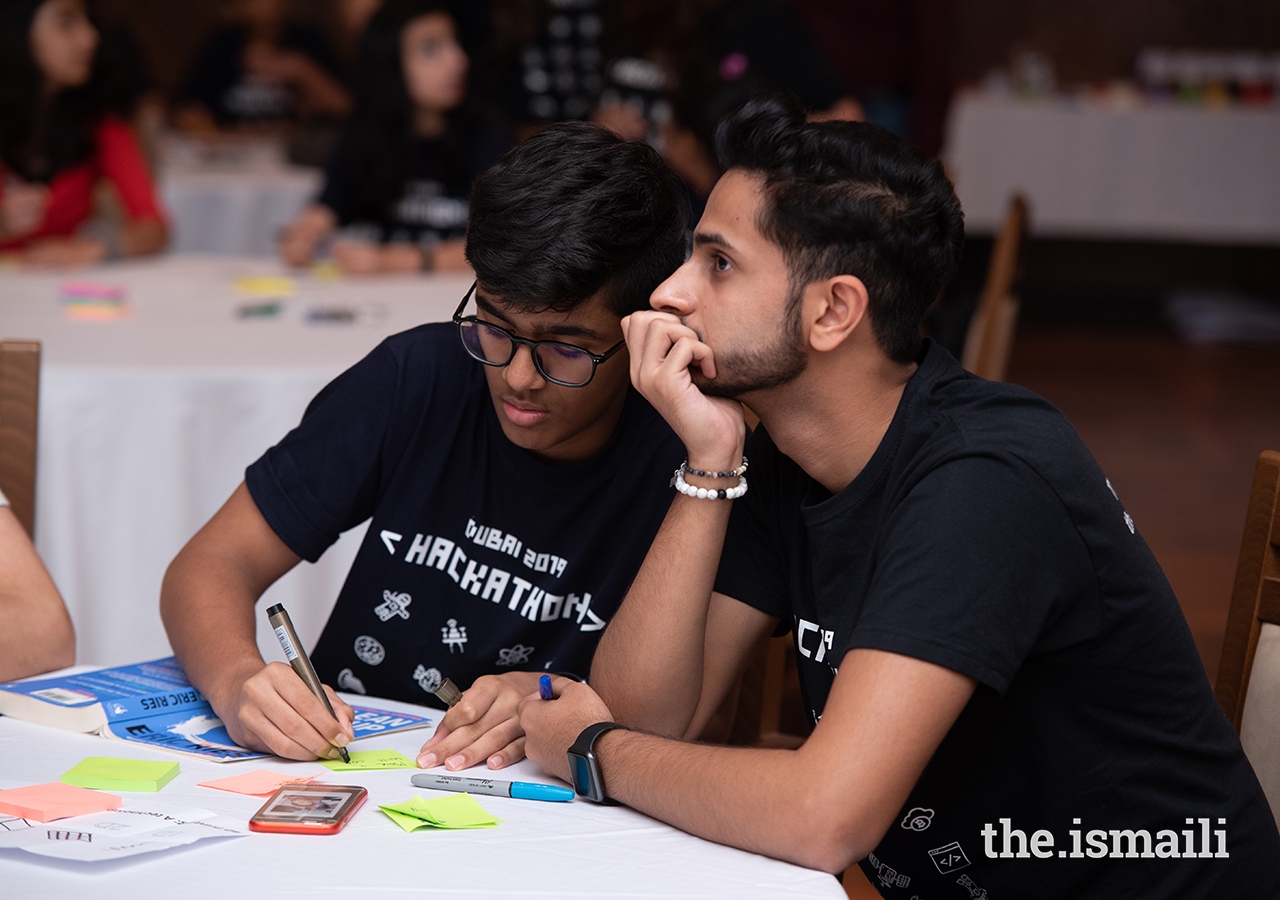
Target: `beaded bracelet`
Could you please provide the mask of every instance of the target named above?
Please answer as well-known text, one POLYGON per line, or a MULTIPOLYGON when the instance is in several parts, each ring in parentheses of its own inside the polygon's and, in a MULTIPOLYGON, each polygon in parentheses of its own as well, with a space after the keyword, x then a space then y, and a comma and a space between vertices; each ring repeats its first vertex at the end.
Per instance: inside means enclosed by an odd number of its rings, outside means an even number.
POLYGON ((708 489, 695 487, 686 483, 683 477, 684 473, 682 469, 678 469, 673 480, 674 487, 681 493, 692 498, 701 499, 736 499, 742 497, 747 492, 748 486, 745 476, 739 476, 738 484, 734 487, 726 489, 708 489))
POLYGON ((743 455, 742 464, 735 470, 720 472, 709 472, 690 468, 687 459, 681 464, 680 471, 685 475, 690 475, 699 477, 720 478, 740 477, 745 474, 748 468, 747 456, 743 455))

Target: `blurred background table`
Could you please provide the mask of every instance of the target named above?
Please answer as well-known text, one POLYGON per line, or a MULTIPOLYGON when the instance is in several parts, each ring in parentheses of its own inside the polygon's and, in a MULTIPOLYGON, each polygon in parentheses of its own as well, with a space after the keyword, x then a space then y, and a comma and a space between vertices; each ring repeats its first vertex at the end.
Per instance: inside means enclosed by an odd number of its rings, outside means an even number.
POLYGON ((267 257, 274 256, 277 232, 295 217, 318 193, 322 184, 322 170, 287 163, 282 141, 237 139, 209 142, 169 135, 160 145, 158 188, 171 220, 170 251, 180 253, 211 253, 267 257))
MULTIPOLYGON (((425 322, 447 320, 472 280, 469 275, 322 281, 303 275, 277 317, 239 318, 240 307, 262 302, 236 292, 235 278, 289 274, 272 261, 180 255, 65 274, 0 273, 0 335, 43 342, 35 544, 65 598, 76 627, 79 663, 111 665, 157 658, 171 653, 158 614, 159 587, 167 563, 242 481, 243 469, 298 422, 307 403, 324 384, 366 354, 385 336, 425 322), (118 321, 74 321, 66 319, 58 301, 62 283, 85 279, 126 288, 131 314, 118 321), (357 322, 310 322, 306 315, 314 310, 356 311, 357 322)), ((315 566, 303 563, 265 594, 262 603, 285 602, 306 645, 314 645, 362 536, 363 526, 348 533, 315 566)), ((269 659, 282 657, 262 616, 258 641, 269 659)))
POLYGON ((1280 245, 1280 108, 1100 104, 1083 99, 1058 98, 1035 101, 975 91, 958 94, 951 113, 945 156, 965 212, 967 232, 981 234, 996 231, 1015 192, 1022 192, 1031 203, 1031 233, 1041 238, 1134 239, 1280 245))

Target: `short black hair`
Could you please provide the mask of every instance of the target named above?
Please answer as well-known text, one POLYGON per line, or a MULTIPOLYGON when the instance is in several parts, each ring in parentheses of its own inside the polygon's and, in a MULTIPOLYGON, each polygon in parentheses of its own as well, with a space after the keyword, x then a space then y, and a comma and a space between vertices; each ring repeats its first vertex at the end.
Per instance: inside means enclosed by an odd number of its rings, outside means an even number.
POLYGON ((475 182, 471 193, 466 253, 481 288, 506 303, 517 303, 537 311, 569 311, 604 289, 606 306, 621 317, 647 307, 651 292, 684 261, 687 208, 680 184, 655 150, 643 143, 626 141, 600 126, 582 122, 552 124, 513 149, 475 182))
POLYGON ((811 282, 845 273, 859 277, 868 288, 871 329, 884 353, 897 362, 910 362, 919 356, 923 315, 957 267, 963 243, 963 217, 958 199, 939 162, 927 159, 908 143, 880 126, 857 122, 808 122, 800 102, 789 94, 759 94, 723 120, 717 130, 717 153, 721 166, 763 176, 766 201, 755 224, 762 234, 781 248, 788 267, 793 299, 811 282))

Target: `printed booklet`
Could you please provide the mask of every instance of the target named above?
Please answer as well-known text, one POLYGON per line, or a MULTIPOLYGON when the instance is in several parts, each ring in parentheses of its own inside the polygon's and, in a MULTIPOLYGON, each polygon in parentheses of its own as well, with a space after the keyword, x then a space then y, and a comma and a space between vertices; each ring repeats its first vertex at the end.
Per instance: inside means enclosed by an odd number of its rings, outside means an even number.
MULTIPOLYGON (((0 714, 39 724, 136 743, 217 762, 225 762, 269 757, 264 753, 236 746, 207 700, 190 683, 174 657, 149 662, 42 680, 0 683, 0 714)), ((439 714, 422 716, 353 705, 355 716, 353 724, 355 739, 423 727, 439 722, 439 714)))

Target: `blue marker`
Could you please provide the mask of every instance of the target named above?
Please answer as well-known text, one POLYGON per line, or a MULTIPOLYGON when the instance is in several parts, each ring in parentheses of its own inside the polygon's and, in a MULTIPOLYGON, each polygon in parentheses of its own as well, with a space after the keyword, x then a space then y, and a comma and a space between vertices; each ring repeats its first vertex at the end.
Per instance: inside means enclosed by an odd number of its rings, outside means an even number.
POLYGON ((539 680, 539 693, 542 700, 550 700, 554 699, 551 679, 549 675, 543 673, 539 680))
POLYGON ((412 785, 435 790, 471 793, 494 796, 503 796, 521 799, 557 802, 565 802, 573 800, 575 793, 572 788, 537 783, 511 782, 470 777, 422 773, 411 777, 412 785))

